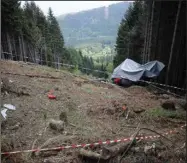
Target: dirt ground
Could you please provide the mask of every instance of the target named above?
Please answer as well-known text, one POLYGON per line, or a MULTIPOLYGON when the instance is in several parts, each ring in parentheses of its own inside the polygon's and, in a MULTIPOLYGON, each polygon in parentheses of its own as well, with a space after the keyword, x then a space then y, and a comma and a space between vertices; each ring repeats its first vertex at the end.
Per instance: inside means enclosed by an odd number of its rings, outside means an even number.
MULTIPOLYGON (((165 100, 169 99, 175 102, 182 100, 169 95, 155 95, 149 88, 138 86, 132 86, 128 88, 123 88, 99 82, 91 81, 84 77, 80 77, 63 70, 57 70, 47 67, 29 63, 9 61, 0 61, 1 77, 2 81, 1 88, 1 99, 2 104, 11 104, 16 107, 16 111, 8 111, 6 121, 2 116, 1 129, 1 152, 12 151, 36 148, 48 148, 65 145, 79 144, 96 142, 100 140, 103 141, 129 137, 139 128, 148 128, 158 132, 163 133, 185 124, 186 116, 185 110, 176 104, 177 111, 168 111, 168 114, 162 114, 162 112, 154 112, 153 110, 161 108, 161 103, 165 100), (62 112, 66 112, 68 122, 65 126, 64 131, 60 131, 52 130, 48 125, 49 119, 59 120, 59 116, 62 112), (50 90, 53 90, 57 98, 54 100, 49 99, 47 95, 50 90), (50 77, 52 78, 44 78, 46 76, 50 77), (126 119, 127 112, 129 113, 126 119)), ((128 152, 122 160, 123 163, 157 162, 173 162, 171 163, 185 162, 185 128, 176 134, 167 135, 167 138, 174 142, 174 148, 171 142, 163 138, 159 138, 152 140, 143 140, 134 147, 142 147, 153 144, 165 146, 164 150, 158 150, 156 155, 154 154, 146 155, 142 149, 139 153, 132 152, 128 152)), ((67 149, 49 157, 40 155, 34 156, 29 153, 11 155, 2 157, 2 162, 12 163, 16 162, 37 163, 52 162, 61 163, 70 162, 74 163, 83 162, 83 160, 77 156, 80 149, 67 149)), ((145 135, 155 135, 152 131, 141 130, 140 134, 145 135)))

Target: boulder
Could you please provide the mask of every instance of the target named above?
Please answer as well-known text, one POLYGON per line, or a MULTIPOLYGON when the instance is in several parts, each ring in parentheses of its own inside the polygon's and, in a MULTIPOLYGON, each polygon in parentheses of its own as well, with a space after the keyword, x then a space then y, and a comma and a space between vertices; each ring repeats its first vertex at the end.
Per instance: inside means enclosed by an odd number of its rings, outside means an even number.
POLYGON ((187 101, 183 99, 181 99, 177 101, 178 105, 184 109, 187 110, 187 101))
POLYGON ((168 110, 176 110, 175 105, 176 104, 172 101, 168 100, 163 102, 162 102, 161 106, 165 109, 168 110))
POLYGON ((137 114, 141 113, 145 111, 145 109, 141 108, 136 108, 132 110, 134 111, 133 112, 137 113, 137 114))
POLYGON ((51 119, 49 121, 49 127, 54 130, 61 131, 65 130, 64 129, 65 124, 64 121, 51 119))

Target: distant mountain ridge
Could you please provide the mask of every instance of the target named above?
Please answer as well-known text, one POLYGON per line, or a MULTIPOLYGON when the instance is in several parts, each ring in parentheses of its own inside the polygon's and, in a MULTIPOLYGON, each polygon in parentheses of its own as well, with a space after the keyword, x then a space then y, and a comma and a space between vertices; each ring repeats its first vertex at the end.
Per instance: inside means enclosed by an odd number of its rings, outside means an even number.
POLYGON ((121 2, 119 3, 114 4, 107 6, 109 7, 101 7, 85 11, 84 11, 62 15, 57 17, 61 30, 62 30, 66 45, 69 46, 76 46, 79 44, 83 43, 101 42, 114 43, 116 38, 118 28, 122 18, 130 3, 131 2, 121 2))

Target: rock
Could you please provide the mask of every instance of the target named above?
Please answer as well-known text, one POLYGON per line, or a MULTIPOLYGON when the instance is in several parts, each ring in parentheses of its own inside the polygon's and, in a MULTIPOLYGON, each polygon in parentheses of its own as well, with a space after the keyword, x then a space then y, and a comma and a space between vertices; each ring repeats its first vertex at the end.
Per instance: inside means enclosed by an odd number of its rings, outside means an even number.
POLYGON ((59 89, 59 87, 55 87, 54 91, 55 90, 58 91, 59 89))
POLYGON ((63 161, 63 159, 61 158, 49 157, 51 158, 45 158, 43 162, 44 163, 62 163, 63 161))
POLYGON ((163 94, 161 98, 164 99, 169 99, 169 95, 165 94, 163 94))
POLYGON ((103 108, 103 113, 104 111, 107 115, 111 115, 115 114, 115 109, 113 108, 103 108))
POLYGON ((60 116, 59 117, 60 120, 65 122, 65 123, 69 122, 67 120, 67 116, 66 112, 61 112, 60 116))
POLYGON ((139 147, 133 147, 129 150, 133 152, 139 152, 143 150, 139 147))
POLYGON ((134 112, 130 112, 128 116, 130 118, 135 118, 136 117, 136 113, 134 112))
POLYGON ((56 163, 50 159, 44 159, 43 163, 56 163))
POLYGON ((139 108, 135 108, 133 111, 138 114, 145 111, 145 109, 139 108))
POLYGON ((178 105, 184 109, 187 110, 187 101, 185 100, 181 99, 177 101, 178 105))
POLYGON ((172 101, 168 101, 170 100, 162 102, 161 106, 165 109, 168 110, 176 110, 175 105, 176 104, 172 101))
POLYGON ((10 127, 9 129, 11 130, 15 130, 19 128, 20 127, 20 123, 19 122, 15 124, 17 125, 15 125, 10 127))
POLYGON ((61 131, 65 130, 64 129, 64 124, 65 126, 64 121, 51 119, 49 121, 49 127, 54 130, 61 131))
MULTIPOLYGON (((56 156, 57 155, 59 151, 55 150, 57 151, 54 150, 52 151, 39 152, 39 156, 43 157, 47 157, 56 156)), ((48 161, 48 163, 49 163, 49 162, 48 161)), ((52 163, 52 162, 51 161, 51 163, 52 163)))
POLYGON ((154 143, 150 146, 145 145, 144 149, 144 153, 148 155, 149 154, 150 155, 151 154, 155 154, 155 150, 156 146, 155 148, 155 143, 154 143))
POLYGON ((158 96, 154 95, 150 95, 150 98, 153 99, 158 100, 160 98, 158 96))

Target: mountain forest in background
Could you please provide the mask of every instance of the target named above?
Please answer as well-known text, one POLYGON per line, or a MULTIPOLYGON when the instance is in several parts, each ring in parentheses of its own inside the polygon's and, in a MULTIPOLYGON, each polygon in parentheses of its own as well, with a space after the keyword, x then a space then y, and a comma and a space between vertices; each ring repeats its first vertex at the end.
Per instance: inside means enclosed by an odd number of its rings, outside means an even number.
POLYGON ((128 2, 122 2, 120 3, 113 4, 106 7, 101 7, 89 10, 71 14, 68 14, 57 17, 60 27, 63 32, 65 43, 67 46, 74 47, 82 51, 83 56, 88 56, 93 58, 95 64, 109 64, 108 70, 111 72, 112 70, 112 64, 115 51, 114 47, 118 28, 121 20, 125 12, 128 8, 130 3, 128 2))
POLYGON ((131 3, 124 2, 97 9, 66 15, 56 18, 50 8, 46 17, 39 7, 33 2, 26 2, 22 9, 20 6, 20 1, 10 0, 2 0, 2 9, 1 13, 2 17, 1 44, 1 58, 16 60, 28 61, 50 66, 56 68, 60 68, 64 65, 61 63, 74 65, 73 71, 85 73, 98 77, 108 77, 108 73, 101 73, 97 71, 91 71, 95 69, 107 72, 112 72, 114 68, 127 58, 129 58, 140 63, 145 63, 149 61, 156 60, 163 62, 166 66, 157 80, 160 82, 185 88, 187 83, 186 74, 186 23, 186 1, 142 1, 135 1, 131 3), (87 68, 82 70, 82 67, 87 68))

